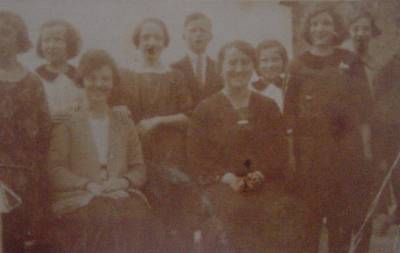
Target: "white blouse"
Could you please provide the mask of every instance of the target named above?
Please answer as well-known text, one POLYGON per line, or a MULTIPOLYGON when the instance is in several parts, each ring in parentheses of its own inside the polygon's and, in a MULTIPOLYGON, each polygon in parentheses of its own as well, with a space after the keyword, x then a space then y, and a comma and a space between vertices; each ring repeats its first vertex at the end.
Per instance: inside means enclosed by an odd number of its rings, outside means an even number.
POLYGON ((49 108, 50 114, 53 116, 57 114, 69 112, 79 107, 79 105, 83 103, 84 93, 82 89, 76 87, 75 83, 64 74, 59 74, 55 80, 51 82, 44 80, 43 81, 44 88, 49 108))
POLYGON ((253 90, 264 96, 269 98, 273 100, 277 105, 281 113, 283 113, 284 101, 284 93, 283 89, 279 87, 274 84, 269 84, 264 90, 260 91, 253 88, 253 90))
MULTIPOLYGON (((52 117, 58 114, 68 113, 77 109, 82 106, 83 106, 85 98, 84 90, 76 86, 75 82, 72 78, 72 73, 52 73, 47 70, 42 66, 37 69, 37 72, 42 80, 50 114, 52 117)), ((73 69, 72 65, 70 68, 73 69)))
POLYGON ((107 165, 108 159, 108 150, 109 128, 109 119, 107 116, 106 118, 100 119, 89 118, 90 128, 94 142, 97 152, 99 163, 102 165, 107 165))

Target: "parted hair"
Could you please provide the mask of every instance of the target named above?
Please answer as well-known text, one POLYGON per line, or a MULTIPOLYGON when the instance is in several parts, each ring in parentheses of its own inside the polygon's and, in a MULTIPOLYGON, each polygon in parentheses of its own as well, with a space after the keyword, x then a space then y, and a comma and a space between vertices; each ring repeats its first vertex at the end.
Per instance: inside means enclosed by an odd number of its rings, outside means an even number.
POLYGON ((217 69, 219 74, 220 73, 221 74, 223 65, 225 58, 227 49, 234 48, 242 52, 250 58, 255 68, 257 65, 257 60, 256 51, 250 43, 244 41, 238 40, 234 40, 236 41, 229 42, 223 45, 219 51, 218 58, 218 64, 217 69))
POLYGON ((17 54, 28 52, 32 47, 32 43, 29 38, 29 33, 25 23, 21 16, 13 12, 5 10, 0 10, 0 20, 13 27, 17 32, 17 43, 18 49, 17 54))
POLYGON ((201 12, 195 12, 193 13, 192 13, 187 16, 186 17, 184 22, 184 26, 185 28, 193 21, 197 20, 202 19, 206 20, 209 24, 211 27, 212 25, 211 19, 208 16, 201 12))
POLYGON ((82 42, 80 33, 79 32, 72 24, 64 20, 59 19, 56 19, 45 22, 41 27, 40 30, 41 31, 36 45, 36 51, 38 55, 42 58, 44 58, 44 57, 41 44, 42 42, 42 31, 46 28, 52 27, 55 26, 61 26, 65 28, 65 37, 67 52, 68 59, 72 59, 73 58, 79 54, 82 42))
POLYGON ((77 73, 78 85, 83 88, 83 79, 88 75, 95 70, 102 68, 104 66, 108 66, 111 68, 113 77, 113 87, 119 86, 120 81, 120 77, 118 68, 114 60, 105 50, 99 49, 92 49, 85 52, 82 56, 79 63, 77 73))
POLYGON ((310 9, 310 10, 306 16, 303 27, 303 34, 302 32, 303 37, 307 43, 312 44, 311 35, 310 36, 311 19, 318 15, 322 13, 328 13, 332 18, 334 26, 335 34, 335 39, 333 43, 336 46, 340 45, 348 36, 348 33, 346 27, 345 27, 343 19, 340 14, 336 11, 334 7, 330 5, 317 5, 310 9))
POLYGON ((164 36, 164 46, 167 47, 168 47, 170 42, 170 38, 166 24, 160 19, 158 18, 149 17, 151 18, 146 18, 144 19, 136 26, 132 36, 132 42, 136 48, 138 48, 140 43, 140 41, 141 31, 144 24, 148 23, 152 23, 157 25, 160 26, 163 32, 164 36))

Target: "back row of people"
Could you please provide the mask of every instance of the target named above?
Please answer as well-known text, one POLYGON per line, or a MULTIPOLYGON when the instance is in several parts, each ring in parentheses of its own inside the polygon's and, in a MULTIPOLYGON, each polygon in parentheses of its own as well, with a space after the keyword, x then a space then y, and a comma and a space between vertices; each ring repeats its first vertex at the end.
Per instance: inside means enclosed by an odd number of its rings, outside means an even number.
MULTIPOLYGON (((31 231, 37 239, 45 239, 61 252, 190 252, 196 249, 206 252, 317 252, 322 222, 327 217, 330 252, 347 252, 352 234, 361 224, 373 189, 370 135, 376 109, 370 92, 364 59, 338 47, 346 37, 346 30, 341 18, 332 8, 316 8, 309 13, 305 21, 304 39, 310 44, 310 49, 295 59, 287 72, 288 57, 285 48, 277 41, 261 42, 255 50, 247 41, 233 41, 222 46, 216 63, 206 55, 206 48, 212 37, 211 19, 201 13, 194 13, 185 19, 184 38, 189 46, 187 56, 170 67, 161 64, 160 55, 169 43, 168 29, 160 19, 145 18, 134 31, 131 42, 141 52, 142 60, 129 69, 120 71, 109 54, 102 50, 91 50, 82 55, 77 70, 67 61, 79 54, 80 38, 76 30, 67 22, 58 20, 45 23, 41 30, 36 52, 48 62, 36 69, 36 75, 26 70, 17 60, 17 55, 27 51, 31 46, 25 24, 18 15, 5 11, 0 12, 1 92, 1 161, 7 169, 1 170, 1 179, 22 198, 23 205, 4 215, 4 239, 6 252, 24 252, 23 243, 31 231), (45 209, 54 216, 49 222, 34 211, 45 209), (289 151, 295 159, 295 167, 289 170, 289 151), (261 78, 252 84, 254 71, 261 78), (46 235, 43 224, 50 228, 46 235)), ((364 12, 351 22, 350 33, 359 34, 356 29, 366 29, 366 39, 375 26, 373 18, 364 12)), ((367 252, 369 235, 367 230, 359 251, 367 252)))

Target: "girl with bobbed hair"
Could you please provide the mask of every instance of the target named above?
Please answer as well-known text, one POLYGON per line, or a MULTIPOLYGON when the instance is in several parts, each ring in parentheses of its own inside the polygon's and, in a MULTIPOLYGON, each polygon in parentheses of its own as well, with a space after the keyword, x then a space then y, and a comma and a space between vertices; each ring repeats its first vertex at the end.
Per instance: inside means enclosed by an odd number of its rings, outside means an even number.
POLYGON ((318 252, 320 233, 323 219, 327 217, 327 223, 329 239, 329 250, 333 252, 348 252, 352 231, 358 229, 365 212, 370 182, 365 164, 367 151, 364 147, 361 135, 363 125, 369 122, 368 114, 371 110, 371 105, 366 77, 363 67, 358 63, 358 59, 350 52, 338 47, 344 39, 346 34, 341 17, 331 5, 321 4, 310 10, 305 20, 303 37, 311 45, 308 50, 298 56, 291 64, 289 72, 289 81, 285 101, 285 115, 289 129, 289 133, 293 134, 293 153, 296 163, 295 177, 297 190, 304 199, 311 210, 310 222, 307 233, 309 246, 306 252, 318 252))
POLYGON ((83 90, 77 86, 77 78, 76 68, 67 62, 78 55, 81 47, 81 38, 79 32, 73 25, 66 21, 57 19, 45 22, 40 29, 40 33, 36 47, 36 51, 39 57, 45 59, 46 63, 36 68, 36 72, 42 80, 48 103, 49 110, 54 123, 58 123, 67 118, 70 112, 76 110, 83 105, 83 90))
POLYGON ((84 253, 119 252, 123 253, 136 252, 150 253, 160 252, 163 240, 158 224, 147 199, 142 190, 147 180, 147 174, 143 159, 141 145, 135 124, 130 120, 127 114, 124 119, 109 107, 109 98, 113 88, 119 84, 119 73, 113 59, 103 50, 90 50, 83 55, 79 63, 78 74, 85 91, 87 105, 84 109, 71 113, 70 117, 54 128, 50 150, 48 167, 51 187, 52 211, 57 217, 54 229, 54 240, 60 248, 60 252, 77 253, 84 253))
POLYGON ((279 109, 283 114, 283 103, 284 93, 286 89, 287 81, 288 56, 287 51, 283 45, 279 41, 273 40, 266 40, 259 43, 256 48, 257 58, 257 64, 256 71, 260 79, 252 83, 252 88, 256 91, 274 100, 277 104, 279 109))
POLYGON ((17 196, 23 203, 9 213, 3 214, 3 225, 4 253, 17 253, 24 252, 24 242, 32 239, 32 235, 37 239, 41 233, 38 225, 41 215, 40 208, 43 203, 39 196, 39 189, 41 189, 43 176, 40 169, 45 165, 46 155, 48 148, 49 134, 51 125, 44 92, 41 81, 34 74, 30 72, 18 61, 17 56, 28 51, 32 47, 26 26, 23 20, 19 15, 9 11, 1 10, 0 15, 0 137, 2 143, 0 149, 0 200, 3 204, 0 212, 7 211, 15 205, 11 201, 17 196), (10 195, 5 193, 16 192, 10 195))
POLYGON ((149 183, 146 187, 151 202, 164 222, 169 238, 169 245, 166 251, 177 252, 189 252, 193 239, 193 232, 183 232, 191 229, 182 221, 192 214, 182 214, 186 208, 182 203, 182 193, 186 193, 190 187, 186 187, 189 183, 188 177, 183 173, 186 162, 185 143, 185 138, 188 120, 187 113, 192 107, 192 102, 190 94, 183 81, 183 77, 181 73, 162 63, 161 56, 169 44, 169 36, 166 24, 159 18, 145 18, 135 27, 132 39, 132 45, 139 51, 140 59, 128 69, 122 71, 121 80, 121 91, 117 99, 123 105, 128 107, 137 126, 139 135, 142 143, 145 162, 149 169, 149 183), (185 233, 185 239, 181 233, 185 233))

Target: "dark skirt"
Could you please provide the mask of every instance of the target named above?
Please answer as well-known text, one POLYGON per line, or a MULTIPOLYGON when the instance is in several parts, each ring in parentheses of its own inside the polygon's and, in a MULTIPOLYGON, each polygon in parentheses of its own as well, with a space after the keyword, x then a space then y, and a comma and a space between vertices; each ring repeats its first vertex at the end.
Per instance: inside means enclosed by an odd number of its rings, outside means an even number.
MULTIPOLYGON (((306 219, 308 211, 301 201, 296 200, 274 185, 266 185, 255 192, 238 193, 233 191, 229 186, 219 183, 207 188, 206 192, 213 206, 216 217, 220 221, 229 250, 227 252, 243 253, 258 252, 300 252, 304 248, 306 219)), ((222 252, 219 250, 214 250, 214 252, 222 252)), ((212 248, 206 251, 211 252, 212 248)))
POLYGON ((109 198, 96 198, 87 206, 59 218, 55 221, 53 234, 59 253, 103 253, 116 252, 120 253, 141 252, 146 253, 161 252, 163 243, 163 235, 161 225, 153 215, 151 210, 142 199, 136 196, 125 199, 116 200, 109 198))

